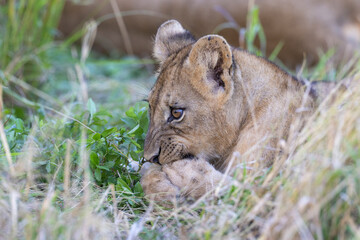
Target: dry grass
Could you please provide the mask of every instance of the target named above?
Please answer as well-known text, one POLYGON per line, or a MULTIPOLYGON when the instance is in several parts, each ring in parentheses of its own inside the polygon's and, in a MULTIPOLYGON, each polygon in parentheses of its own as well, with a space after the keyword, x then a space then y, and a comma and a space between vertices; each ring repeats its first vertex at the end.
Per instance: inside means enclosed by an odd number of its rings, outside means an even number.
MULTIPOLYGON (((116 204, 121 200, 114 190, 113 186, 103 189, 98 188, 86 177, 79 179, 70 172, 70 153, 72 146, 71 141, 67 143, 67 153, 64 157, 65 174, 63 190, 55 189, 55 182, 46 185, 36 184, 33 179, 39 176, 31 163, 39 150, 30 136, 21 156, 17 160, 12 174, 3 175, 0 188, 0 208, 1 238, 42 239, 109 239, 126 238, 130 239, 159 237, 169 239, 175 238, 216 239, 335 239, 360 238, 360 109, 358 105, 360 101, 360 84, 355 84, 353 88, 338 97, 334 104, 329 107, 324 104, 307 124, 295 142, 288 146, 288 155, 282 157, 283 162, 278 172, 256 173, 243 177, 241 171, 231 187, 227 186, 220 197, 205 197, 193 203, 186 203, 169 210, 157 206, 143 204, 143 214, 138 214, 129 206, 118 209, 116 204)), ((354 79, 355 83, 360 81, 358 74, 354 79)), ((82 155, 85 162, 87 154, 83 151, 82 155)), ((57 170, 53 177, 56 178, 57 170)))

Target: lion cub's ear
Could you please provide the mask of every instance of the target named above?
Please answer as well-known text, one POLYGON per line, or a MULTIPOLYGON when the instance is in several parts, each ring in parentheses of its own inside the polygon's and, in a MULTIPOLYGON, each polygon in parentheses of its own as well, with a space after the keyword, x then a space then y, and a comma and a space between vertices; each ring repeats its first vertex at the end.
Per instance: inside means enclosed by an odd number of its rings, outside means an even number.
POLYGON ((199 39, 193 46, 188 58, 188 62, 193 70, 193 76, 190 81, 196 90, 202 95, 209 100, 214 99, 218 103, 223 103, 228 99, 229 99, 233 92, 233 84, 232 78, 233 74, 233 64, 231 47, 224 38, 218 35, 209 35, 199 39))
POLYGON ((194 37, 186 30, 182 26, 178 21, 174 20, 169 20, 161 25, 158 30, 155 39, 154 47, 153 52, 154 57, 161 62, 163 62, 172 54, 178 51, 184 47, 195 42, 194 37))

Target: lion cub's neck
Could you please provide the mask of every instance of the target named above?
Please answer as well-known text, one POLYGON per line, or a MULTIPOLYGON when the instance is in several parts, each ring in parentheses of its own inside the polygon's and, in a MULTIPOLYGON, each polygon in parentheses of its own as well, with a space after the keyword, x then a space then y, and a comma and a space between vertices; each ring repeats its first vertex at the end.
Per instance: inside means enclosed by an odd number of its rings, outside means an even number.
POLYGON ((278 143, 280 139, 286 139, 289 135, 289 130, 295 119, 299 119, 313 112, 314 108, 314 100, 312 95, 306 95, 306 87, 299 81, 272 63, 266 60, 239 49, 233 49, 233 54, 235 62, 240 71, 241 76, 235 79, 234 92, 231 103, 243 103, 241 109, 237 109, 236 113, 238 116, 232 120, 232 124, 238 129, 234 130, 239 133, 238 137, 232 148, 228 153, 223 155, 227 160, 217 167, 221 169, 228 164, 232 152, 237 151, 244 155, 247 162, 264 160, 265 164, 268 165, 279 151, 278 148, 278 143))
POLYGON ((305 88, 303 84, 288 73, 281 69, 276 65, 263 58, 251 54, 244 50, 238 49, 234 49, 233 52, 235 61, 240 69, 241 73, 241 87, 251 102, 250 103, 256 108, 263 107, 263 104, 271 102, 268 100, 277 100, 271 98, 288 93, 303 96, 305 88))

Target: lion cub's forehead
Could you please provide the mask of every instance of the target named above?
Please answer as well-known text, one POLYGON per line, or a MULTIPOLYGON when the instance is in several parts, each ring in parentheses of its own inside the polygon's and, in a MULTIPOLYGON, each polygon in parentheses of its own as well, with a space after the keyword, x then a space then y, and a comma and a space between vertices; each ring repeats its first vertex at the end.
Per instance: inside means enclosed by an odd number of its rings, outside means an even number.
MULTIPOLYGON (((174 105, 178 100, 183 98, 184 92, 186 92, 188 88, 189 83, 186 79, 186 77, 182 78, 181 76, 171 75, 160 75, 157 81, 151 91, 149 95, 149 102, 151 106, 168 105, 174 105)), ((177 73, 174 70, 173 73, 177 73)))
POLYGON ((190 77, 189 72, 188 66, 184 66, 190 50, 191 48, 187 47, 179 52, 172 55, 164 62, 160 69, 157 80, 155 84, 151 90, 149 96, 149 101, 151 105, 156 105, 162 102, 170 103, 177 95, 181 95, 181 92, 185 90, 189 84, 188 78, 190 77))

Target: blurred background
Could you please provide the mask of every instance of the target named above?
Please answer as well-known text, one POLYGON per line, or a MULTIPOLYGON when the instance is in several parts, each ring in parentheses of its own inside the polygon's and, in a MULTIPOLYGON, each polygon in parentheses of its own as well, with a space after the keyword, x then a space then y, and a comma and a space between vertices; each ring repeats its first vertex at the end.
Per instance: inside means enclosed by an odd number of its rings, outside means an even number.
POLYGON ((150 56, 152 47, 152 39, 159 25, 167 19, 176 19, 187 29, 197 37, 212 33, 223 35, 233 46, 247 48, 246 35, 253 34, 245 31, 260 22, 262 26, 256 26, 254 30, 257 35, 254 40, 256 47, 262 51, 263 55, 269 57, 275 50, 280 60, 287 66, 293 68, 300 64, 305 60, 310 64, 314 64, 318 60, 320 55, 332 48, 336 49, 334 61, 346 60, 360 45, 360 0, 274 0, 270 1, 264 0, 159 0, 138 0, 134 1, 120 0, 88 0, 70 2, 66 3, 59 26, 60 32, 66 36, 81 28, 86 21, 93 19, 98 23, 98 32, 95 42, 96 50, 109 54, 115 51, 142 56, 150 56))

